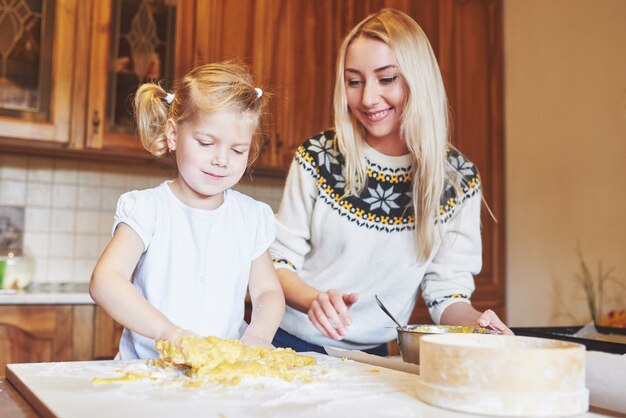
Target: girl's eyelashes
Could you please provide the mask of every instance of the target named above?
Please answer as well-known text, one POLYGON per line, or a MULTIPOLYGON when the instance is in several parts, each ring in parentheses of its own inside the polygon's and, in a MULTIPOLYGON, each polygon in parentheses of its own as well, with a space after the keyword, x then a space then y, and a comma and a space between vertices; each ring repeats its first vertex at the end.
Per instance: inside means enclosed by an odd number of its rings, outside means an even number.
POLYGON ((199 145, 203 147, 207 147, 213 145, 213 143, 209 142, 198 141, 199 145))
POLYGON ((347 82, 348 86, 353 87, 357 87, 358 85, 362 83, 362 81, 357 79, 348 79, 347 82))
POLYGON ((238 155, 242 155, 246 153, 247 151, 248 150, 232 149, 233 152, 238 155))

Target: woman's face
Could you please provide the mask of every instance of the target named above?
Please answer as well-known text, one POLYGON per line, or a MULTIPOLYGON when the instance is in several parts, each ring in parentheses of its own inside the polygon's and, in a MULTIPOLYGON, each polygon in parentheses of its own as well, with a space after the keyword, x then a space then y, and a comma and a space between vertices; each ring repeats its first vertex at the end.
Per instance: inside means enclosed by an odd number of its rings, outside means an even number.
POLYGON ((232 110, 225 110, 214 113, 199 113, 186 123, 179 125, 170 120, 166 132, 170 150, 175 151, 178 171, 178 177, 172 188, 177 196, 188 206, 207 209, 218 207, 223 202, 223 191, 235 185, 241 178, 247 166, 248 156, 256 121, 251 113, 232 110))
POLYGON ((401 114, 406 100, 406 89, 391 49, 383 41, 361 37, 354 40, 349 46, 346 52, 344 77, 348 104, 351 111, 367 131, 366 140, 371 146, 386 154, 393 155, 400 155, 407 152, 406 144, 400 137, 401 114))

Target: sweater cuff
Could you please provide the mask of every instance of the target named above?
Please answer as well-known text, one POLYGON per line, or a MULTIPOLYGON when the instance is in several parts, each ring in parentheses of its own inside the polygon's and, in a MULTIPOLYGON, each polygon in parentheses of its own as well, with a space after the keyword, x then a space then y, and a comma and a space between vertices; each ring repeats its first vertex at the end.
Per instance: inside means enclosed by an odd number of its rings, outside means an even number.
POLYGON ((295 273, 297 271, 295 267, 292 263, 285 259, 281 259, 275 258, 271 261, 273 261, 274 266, 277 270, 282 268, 291 270, 295 273))

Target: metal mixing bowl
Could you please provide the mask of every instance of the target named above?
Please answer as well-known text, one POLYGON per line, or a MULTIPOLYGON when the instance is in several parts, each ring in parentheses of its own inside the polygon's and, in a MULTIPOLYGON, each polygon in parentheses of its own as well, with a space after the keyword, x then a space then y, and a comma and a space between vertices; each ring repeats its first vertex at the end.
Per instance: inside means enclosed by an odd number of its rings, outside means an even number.
POLYGON ((408 325, 403 328, 397 328, 398 338, 398 342, 401 355, 403 361, 413 363, 419 365, 419 341, 421 337, 425 335, 451 333, 493 333, 484 328, 469 326, 435 325, 408 325))

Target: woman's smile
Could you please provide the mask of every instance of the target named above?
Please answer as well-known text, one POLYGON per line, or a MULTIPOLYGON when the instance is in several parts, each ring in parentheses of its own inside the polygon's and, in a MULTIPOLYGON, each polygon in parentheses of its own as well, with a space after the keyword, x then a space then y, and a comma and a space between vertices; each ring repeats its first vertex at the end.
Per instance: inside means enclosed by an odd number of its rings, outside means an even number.
POLYGON ((393 107, 390 108, 374 112, 370 112, 362 111, 362 112, 368 120, 372 121, 373 122, 377 122, 382 120, 386 118, 394 109, 393 107))

